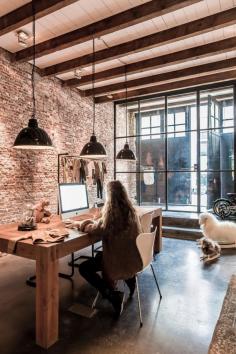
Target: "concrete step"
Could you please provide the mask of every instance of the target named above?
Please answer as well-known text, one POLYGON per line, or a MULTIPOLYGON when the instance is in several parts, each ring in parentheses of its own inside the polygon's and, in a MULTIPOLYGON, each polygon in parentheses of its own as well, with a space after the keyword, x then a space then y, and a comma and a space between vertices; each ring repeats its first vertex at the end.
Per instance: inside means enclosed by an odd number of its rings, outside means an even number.
POLYGON ((169 226, 163 226, 162 229, 162 234, 164 237, 181 239, 192 240, 196 240, 202 237, 203 236, 201 230, 198 228, 188 228, 169 226))
POLYGON ((198 217, 194 218, 186 218, 174 216, 163 216, 163 225, 165 226, 169 226, 185 228, 190 228, 197 229, 199 228, 199 224, 198 217))

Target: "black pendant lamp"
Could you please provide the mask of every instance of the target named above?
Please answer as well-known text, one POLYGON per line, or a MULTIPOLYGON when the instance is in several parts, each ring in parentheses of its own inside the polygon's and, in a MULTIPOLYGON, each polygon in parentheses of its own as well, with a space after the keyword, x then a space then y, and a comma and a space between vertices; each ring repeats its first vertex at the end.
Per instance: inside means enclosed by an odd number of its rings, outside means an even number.
POLYGON ((135 155, 131 149, 129 147, 127 136, 128 136, 127 129, 127 124, 128 126, 127 119, 128 121, 127 104, 127 71, 125 66, 125 83, 126 101, 126 113, 125 111, 126 117, 126 142, 123 149, 119 151, 116 157, 116 159, 121 160, 128 160, 126 161, 136 160, 135 155))
POLYGON ((52 149, 53 147, 52 142, 49 136, 46 131, 38 127, 38 122, 36 118, 35 92, 35 8, 34 4, 35 0, 32 0, 32 8, 33 20, 32 24, 33 32, 33 56, 32 73, 31 77, 32 87, 32 91, 33 111, 32 116, 28 123, 28 127, 22 129, 17 136, 14 143, 14 149, 36 149, 34 150, 52 149))
POLYGON ((105 158, 107 157, 105 149, 102 144, 98 142, 95 133, 95 97, 94 93, 95 77, 95 39, 93 36, 93 51, 92 72, 92 89, 93 109, 93 129, 92 134, 90 138, 90 141, 86 144, 84 146, 80 154, 81 159, 82 158, 89 159, 100 159, 105 158))

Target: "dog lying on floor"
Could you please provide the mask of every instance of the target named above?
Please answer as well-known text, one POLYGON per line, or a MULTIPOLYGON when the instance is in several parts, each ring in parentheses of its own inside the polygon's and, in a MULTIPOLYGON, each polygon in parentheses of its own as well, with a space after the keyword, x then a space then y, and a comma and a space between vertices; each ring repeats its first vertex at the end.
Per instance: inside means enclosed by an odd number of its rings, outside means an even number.
POLYGON ((220 221, 213 215, 209 213, 202 213, 199 217, 199 223, 202 230, 202 232, 204 236, 203 238, 199 240, 200 246, 204 237, 205 237, 212 240, 217 242, 220 244, 221 248, 236 248, 236 223, 228 221, 220 221))
POLYGON ((221 251, 221 249, 218 243, 208 238, 204 237, 201 239, 201 243, 200 246, 203 254, 200 258, 200 260, 202 260, 205 262, 209 262, 215 260, 220 257, 221 251))

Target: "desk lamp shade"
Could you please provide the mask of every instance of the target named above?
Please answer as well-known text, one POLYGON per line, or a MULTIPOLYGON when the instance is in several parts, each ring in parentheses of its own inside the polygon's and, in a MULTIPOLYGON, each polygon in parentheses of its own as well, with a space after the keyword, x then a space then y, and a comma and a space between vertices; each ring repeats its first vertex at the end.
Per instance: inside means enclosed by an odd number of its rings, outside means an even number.
POLYGON ((124 160, 129 161, 136 160, 135 155, 131 149, 130 150, 127 138, 127 122, 128 118, 127 105, 127 71, 125 66, 125 76, 126 100, 126 136, 126 142, 123 149, 119 151, 116 157, 117 160, 124 160))
POLYGON ((89 142, 85 144, 81 151, 80 156, 81 158, 90 159, 101 159, 107 157, 105 149, 102 144, 98 142, 95 133, 95 99, 94 94, 95 74, 95 39, 93 36, 93 51, 92 72, 92 89, 93 109, 93 129, 91 137, 89 142))
POLYGON ((38 123, 36 118, 35 85, 35 0, 32 1, 33 27, 33 59, 31 79, 32 87, 33 114, 31 118, 28 123, 28 127, 22 129, 17 136, 14 143, 14 149, 34 149, 36 150, 51 149, 53 148, 52 142, 49 136, 46 131, 38 127, 38 123))

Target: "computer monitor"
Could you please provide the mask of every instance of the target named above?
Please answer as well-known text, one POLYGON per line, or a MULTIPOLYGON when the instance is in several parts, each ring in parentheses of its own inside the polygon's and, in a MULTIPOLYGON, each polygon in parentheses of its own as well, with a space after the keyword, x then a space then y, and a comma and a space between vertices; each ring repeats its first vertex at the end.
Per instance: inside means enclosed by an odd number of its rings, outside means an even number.
POLYGON ((73 183, 61 183, 63 184, 59 184, 59 197, 60 213, 63 219, 78 215, 82 213, 87 212, 89 211, 89 207, 88 198, 87 187, 85 184, 73 183))

